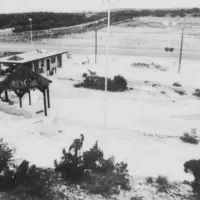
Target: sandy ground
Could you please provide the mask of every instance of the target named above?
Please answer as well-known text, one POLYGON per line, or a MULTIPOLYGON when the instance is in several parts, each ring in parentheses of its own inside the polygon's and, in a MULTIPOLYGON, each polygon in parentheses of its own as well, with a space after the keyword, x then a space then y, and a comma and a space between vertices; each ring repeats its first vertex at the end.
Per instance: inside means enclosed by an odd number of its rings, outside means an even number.
POLYGON ((137 177, 164 175, 168 176, 170 180, 193 180, 192 176, 184 173, 183 163, 191 159, 199 159, 199 155, 200 147, 181 142, 179 138, 185 131, 190 131, 191 128, 196 128, 198 137, 199 135, 200 126, 199 122, 200 116, 199 112, 200 102, 197 98, 192 95, 195 89, 199 87, 200 83, 199 76, 200 71, 199 61, 184 60, 182 65, 181 74, 177 74, 177 59, 145 57, 121 56, 112 56, 109 60, 109 76, 121 74, 128 80, 129 86, 135 88, 133 90, 121 93, 107 93, 106 116, 107 114, 107 127, 104 129, 104 120, 105 96, 104 92, 79 88, 74 88, 73 84, 82 80, 82 73, 90 69, 101 75, 105 75, 105 57, 99 56, 97 65, 93 64, 93 56, 88 56, 92 63, 88 65, 81 65, 82 61, 86 60, 86 56, 76 56, 72 55, 72 59, 68 60, 65 59, 64 67, 58 71, 56 75, 51 78, 53 82, 50 89, 51 99, 51 107, 48 111, 48 117, 44 117, 43 113, 36 115, 36 111, 43 109, 43 98, 40 92, 32 92, 32 106, 28 106, 28 97, 23 98, 23 105, 24 113, 19 107, 18 99, 12 97, 16 103, 10 113, 17 114, 22 113, 21 116, 10 115, 5 113, 5 104, 0 102, 0 107, 3 112, 0 112, 0 136, 13 145, 16 149, 16 159, 27 159, 33 163, 42 166, 53 166, 53 160, 60 157, 63 148, 68 148, 74 138, 77 138, 82 132, 85 136, 84 150, 89 149, 98 139, 100 147, 104 150, 106 156, 114 155, 117 161, 122 160, 128 162, 130 172, 137 177), (165 72, 154 69, 143 69, 130 66, 134 62, 157 63, 168 69, 165 72), (180 82, 187 95, 181 96, 173 91, 172 83, 180 82), (152 87, 153 83, 159 83, 160 87, 152 87), (159 92, 166 91, 164 95, 159 92), (149 83, 144 83, 144 81, 149 81, 149 83), (172 66, 175 61, 175 67, 172 66))

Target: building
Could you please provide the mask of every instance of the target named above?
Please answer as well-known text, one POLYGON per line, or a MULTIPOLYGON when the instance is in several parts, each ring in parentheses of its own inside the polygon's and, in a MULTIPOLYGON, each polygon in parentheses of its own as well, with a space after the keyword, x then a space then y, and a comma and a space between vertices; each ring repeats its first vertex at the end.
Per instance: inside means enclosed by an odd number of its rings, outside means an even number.
POLYGON ((1 70, 3 66, 10 68, 11 68, 26 67, 39 74, 41 73, 45 73, 48 75, 52 75, 56 72, 57 68, 61 68, 63 63, 62 55, 69 53, 66 51, 58 51, 40 50, 38 49, 35 51, 23 53, 18 54, 1 58, 0 59, 0 68, 1 70))

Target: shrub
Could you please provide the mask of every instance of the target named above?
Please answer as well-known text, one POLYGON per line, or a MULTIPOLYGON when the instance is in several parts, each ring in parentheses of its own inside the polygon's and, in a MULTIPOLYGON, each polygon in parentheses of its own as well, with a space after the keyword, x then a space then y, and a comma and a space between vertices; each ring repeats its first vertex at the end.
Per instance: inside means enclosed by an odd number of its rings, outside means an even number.
POLYGON ((65 181, 68 181, 78 183, 81 185, 81 188, 89 189, 90 193, 101 194, 114 194, 118 193, 117 186, 120 185, 122 189, 126 190, 130 190, 129 180, 129 176, 127 168, 127 164, 122 162, 114 164, 114 157, 110 157, 109 159, 104 159, 104 153, 99 147, 97 141, 94 145, 89 151, 85 151, 81 156, 80 151, 82 147, 84 139, 84 137, 82 134, 80 139, 75 139, 73 143, 70 147, 68 153, 63 149, 63 155, 59 164, 55 160, 55 171, 60 172, 65 181))
POLYGON ((125 78, 119 75, 117 76, 115 76, 113 82, 115 83, 112 83, 116 86, 116 90, 121 89, 121 90, 125 90, 127 87, 127 82, 125 78))
POLYGON ((194 94, 192 95, 199 97, 200 97, 200 89, 196 89, 194 94))
POLYGON ((166 193, 167 192, 167 188, 169 188, 169 183, 167 177, 163 176, 158 176, 156 180, 157 185, 158 183, 157 190, 159 192, 165 192, 166 193))
POLYGON ((152 177, 148 177, 147 176, 146 181, 148 184, 152 184, 154 181, 152 177))
POLYGON ((8 144, 4 142, 2 138, 0 140, 0 189, 13 189, 15 187, 14 182, 14 177, 13 179, 14 174, 14 170, 15 166, 13 159, 13 157, 15 150, 11 149, 8 145, 8 144))
POLYGON ((186 95, 186 92, 184 90, 178 89, 173 90, 180 95, 183 96, 181 95, 186 95))
POLYGON ((88 151, 84 152, 83 155, 84 167, 85 169, 96 170, 98 166, 98 163, 101 163, 103 160, 103 156, 104 156, 103 152, 98 146, 98 142, 96 142, 94 146, 88 151))
POLYGON ((158 176, 156 180, 156 183, 161 186, 168 186, 169 184, 167 177, 163 176, 158 176))
POLYGON ((139 196, 134 196, 133 198, 132 196, 130 200, 143 200, 143 197, 139 196))
POLYGON ((192 133, 187 133, 187 132, 183 134, 184 135, 179 138, 184 142, 192 144, 198 144, 198 140, 196 134, 196 129, 192 129, 191 132, 192 133))
POLYGON ((69 149, 67 153, 65 149, 62 150, 63 155, 61 158, 61 160, 58 164, 56 159, 54 162, 55 167, 55 171, 60 172, 62 176, 63 179, 67 181, 76 181, 80 180, 83 175, 84 168, 83 167, 83 161, 82 156, 80 156, 78 155, 82 147, 84 139, 84 135, 83 137, 82 133, 80 139, 75 139, 71 146, 70 145, 69 149))
POLYGON ((200 194, 200 160, 191 160, 184 163, 184 170, 186 173, 190 173, 193 174, 193 175, 195 179, 193 183, 192 184, 192 185, 194 192, 200 194))
MULTIPOLYGON (((105 90, 105 77, 103 77, 97 76, 95 72, 89 71, 90 73, 90 75, 88 75, 85 73, 82 75, 84 79, 82 83, 76 84, 73 86, 77 87, 81 87, 88 88, 92 89, 105 90)), ((127 89, 127 82, 125 78, 122 76, 119 75, 115 76, 113 80, 109 78, 107 80, 107 90, 110 91, 123 91, 127 89)))
POLYGON ((43 197, 50 192, 50 187, 52 186, 53 182, 51 181, 52 171, 53 170, 47 169, 39 168, 34 165, 29 166, 29 162, 25 160, 17 167, 15 175, 16 186, 15 193, 24 193, 30 195, 30 196, 43 197))
POLYGON ((173 86, 177 87, 181 87, 181 84, 177 82, 176 82, 172 84, 174 85, 173 86))

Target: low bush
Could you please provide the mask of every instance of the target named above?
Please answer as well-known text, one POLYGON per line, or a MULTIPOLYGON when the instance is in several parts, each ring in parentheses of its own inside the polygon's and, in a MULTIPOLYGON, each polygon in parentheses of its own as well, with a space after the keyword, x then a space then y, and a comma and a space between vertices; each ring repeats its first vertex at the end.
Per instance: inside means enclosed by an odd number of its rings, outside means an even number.
POLYGON ((177 87, 181 87, 182 85, 180 83, 176 82, 172 84, 174 85, 173 86, 177 87))
POLYGON ((187 94, 186 91, 179 89, 175 89, 174 91, 180 95, 182 96, 187 94))
POLYGON ((196 129, 192 129, 190 133, 186 132, 183 134, 184 135, 180 137, 181 140, 186 143, 194 144, 198 144, 198 139, 196 135, 196 129))
POLYGON ((143 200, 143 197, 139 196, 134 196, 133 198, 132 196, 130 200, 143 200))
POLYGON ((200 89, 196 89, 195 91, 196 92, 192 94, 195 96, 200 97, 200 89))
POLYGON ((169 184, 167 177, 163 176, 158 176, 156 180, 157 185, 158 183, 157 190, 159 192, 163 192, 167 193, 167 189, 168 189, 170 185, 169 184))
POLYGON ((190 173, 193 174, 194 178, 194 182, 192 182, 192 187, 195 193, 200 194, 200 160, 191 160, 184 163, 184 170, 186 173, 190 173))
POLYGON ((63 151, 63 155, 60 162, 55 161, 55 170, 60 173, 65 180, 70 183, 76 183, 80 184, 81 188, 89 189, 90 192, 96 194, 104 194, 108 195, 113 194, 117 194, 118 192, 117 186, 121 186, 122 189, 126 190, 130 190, 129 174, 127 168, 127 164, 122 162, 115 164, 114 156, 107 159, 104 158, 104 153, 99 147, 97 141, 94 145, 90 150, 80 153, 83 144, 84 138, 82 134, 80 139, 75 139, 73 143, 69 149, 67 153, 65 149, 63 151))
MULTIPOLYGON (((85 73, 82 76, 84 79, 82 83, 76 84, 73 86, 77 87, 81 87, 100 90, 105 90, 105 77, 103 77, 97 76, 95 72, 88 71, 91 73, 89 75, 85 73)), ((117 75, 112 79, 108 78, 107 81, 107 90, 110 91, 123 91, 127 90, 127 82, 125 78, 123 76, 117 75)))
POLYGON ((156 183, 159 185, 164 186, 168 186, 169 184, 167 177, 163 176, 158 176, 156 180, 156 183))
POLYGON ((19 166, 16 165, 14 161, 14 154, 15 150, 9 147, 9 145, 2 140, 4 139, 0 139, 0 191, 10 191, 17 195, 21 197, 23 196, 34 197, 44 197, 45 195, 50 193, 50 188, 52 183, 51 178, 51 171, 47 169, 45 169, 39 168, 34 165, 29 166, 29 162, 24 160, 19 166))
POLYGON ((148 177, 147 176, 146 181, 148 184, 152 184, 154 181, 152 177, 148 177))
POLYGON ((132 63, 131 66, 134 67, 145 68, 149 68, 151 66, 149 64, 143 63, 132 63))

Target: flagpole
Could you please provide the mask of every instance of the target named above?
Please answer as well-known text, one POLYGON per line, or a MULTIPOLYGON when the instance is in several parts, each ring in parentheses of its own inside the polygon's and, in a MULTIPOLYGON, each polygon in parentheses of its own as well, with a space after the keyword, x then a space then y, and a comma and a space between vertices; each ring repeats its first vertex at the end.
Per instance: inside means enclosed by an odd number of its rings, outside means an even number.
POLYGON ((110 0, 108 0, 108 9, 107 7, 108 14, 107 29, 107 34, 106 49, 106 61, 105 76, 105 95, 104 93, 105 97, 104 112, 104 128, 108 127, 107 126, 107 111, 106 113, 107 109, 107 87, 108 77, 108 73, 109 57, 109 46, 108 41, 109 43, 110 29, 110 16, 111 12, 110 5, 110 0))

